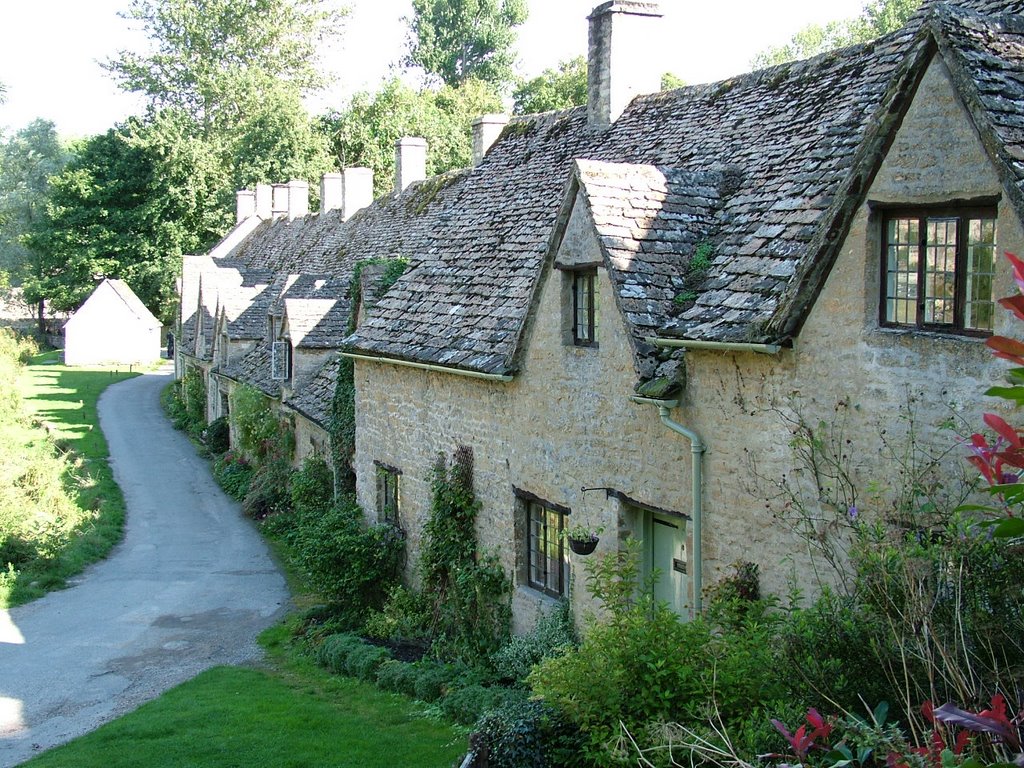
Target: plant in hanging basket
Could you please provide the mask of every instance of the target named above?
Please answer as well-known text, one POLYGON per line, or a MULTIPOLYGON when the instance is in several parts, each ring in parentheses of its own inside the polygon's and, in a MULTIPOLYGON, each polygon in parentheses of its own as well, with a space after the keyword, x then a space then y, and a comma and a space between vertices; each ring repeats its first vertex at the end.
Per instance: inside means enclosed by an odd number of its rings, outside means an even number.
POLYGON ((577 525, 563 532, 563 536, 567 539, 571 551, 580 555, 587 555, 592 553, 596 548, 599 542, 599 537, 604 528, 592 529, 588 528, 582 525, 577 525))

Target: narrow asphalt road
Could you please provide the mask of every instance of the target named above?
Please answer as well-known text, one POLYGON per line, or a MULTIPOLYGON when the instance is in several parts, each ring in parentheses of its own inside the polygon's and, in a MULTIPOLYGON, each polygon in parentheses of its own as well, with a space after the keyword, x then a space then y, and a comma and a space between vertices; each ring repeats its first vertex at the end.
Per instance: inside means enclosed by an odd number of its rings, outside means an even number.
POLYGON ((105 391, 99 403, 101 427, 108 442, 115 476, 123 491, 128 509, 125 539, 106 560, 90 568, 69 588, 8 612, 0 610, 0 766, 13 766, 44 750, 88 732, 214 665, 244 664, 260 657, 255 636, 285 613, 289 598, 284 580, 254 527, 241 516, 238 505, 223 494, 188 440, 169 425, 159 405, 159 392, 170 379, 169 375, 146 375, 116 384, 105 391))

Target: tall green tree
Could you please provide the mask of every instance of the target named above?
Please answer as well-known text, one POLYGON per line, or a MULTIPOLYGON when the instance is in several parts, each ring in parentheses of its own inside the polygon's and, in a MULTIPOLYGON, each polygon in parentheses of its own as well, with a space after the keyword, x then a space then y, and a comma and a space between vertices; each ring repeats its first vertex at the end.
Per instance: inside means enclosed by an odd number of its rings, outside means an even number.
POLYGON ((396 77, 389 80, 375 93, 365 92, 356 94, 347 110, 322 119, 322 129, 329 138, 333 154, 341 158, 343 165, 370 167, 374 172, 375 194, 385 194, 393 188, 395 142, 403 136, 422 136, 428 141, 427 172, 432 175, 456 168, 467 167, 471 161, 471 135, 473 118, 501 110, 501 98, 485 83, 471 79, 456 87, 446 86, 437 91, 427 89, 416 91, 396 77))
POLYGON ((587 60, 582 56, 577 57, 560 63, 557 68, 544 70, 542 74, 529 80, 521 80, 513 94, 515 114, 530 114, 563 109, 587 104, 587 60))
POLYGON ((108 276, 125 280, 154 314, 167 320, 171 315, 175 280, 183 253, 196 251, 231 223, 210 204, 222 181, 222 168, 205 143, 190 134, 188 117, 179 112, 166 110, 145 121, 136 118, 87 141, 59 175, 53 178, 46 212, 27 239, 28 245, 40 255, 33 274, 25 279, 25 296, 32 302, 45 298, 57 310, 75 310, 88 295, 98 280, 108 276))
POLYGON ((867 41, 896 30, 903 26, 923 0, 871 0, 864 5, 861 15, 854 18, 830 22, 824 25, 811 24, 799 30, 786 45, 767 48, 752 59, 751 64, 753 70, 800 59, 804 59, 838 48, 867 41))
POLYGON ((69 149, 58 138, 54 124, 49 121, 37 119, 12 135, 0 146, 0 271, 6 272, 16 285, 30 270, 35 255, 23 243, 24 238, 44 215, 49 189, 49 179, 60 172, 71 156, 69 149))
POLYGON ((515 58, 516 27, 524 23, 529 13, 525 0, 413 0, 413 15, 411 19, 410 51, 406 63, 420 67, 449 86, 456 86, 470 79, 482 80, 503 91, 512 83, 515 58))

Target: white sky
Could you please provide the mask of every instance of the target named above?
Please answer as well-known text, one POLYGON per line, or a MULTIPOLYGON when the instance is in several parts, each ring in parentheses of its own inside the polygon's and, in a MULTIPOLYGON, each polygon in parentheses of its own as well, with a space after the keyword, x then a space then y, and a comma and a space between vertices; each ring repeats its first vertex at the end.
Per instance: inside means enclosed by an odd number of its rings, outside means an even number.
MULTIPOLYGON (((146 41, 116 14, 130 5, 130 0, 25 0, 5 4, 0 32, 0 81, 7 86, 7 103, 0 107, 0 129, 16 130, 39 116, 54 121, 63 137, 82 136, 104 131, 116 122, 141 109, 138 98, 120 92, 98 64, 125 48, 143 50, 146 41)), ((653 41, 647 53, 659 56, 663 71, 671 71, 690 84, 723 79, 747 70, 750 59, 765 47, 786 42, 802 26, 859 14, 864 0, 718 0, 660 0, 664 16, 660 31, 664 44, 653 41)), ((325 56, 325 66, 339 75, 336 87, 309 104, 314 112, 341 107, 348 96, 360 89, 374 89, 405 50, 406 28, 400 20, 411 13, 411 0, 348 0, 350 12, 340 44, 325 56)), ((529 0, 530 16, 519 35, 520 73, 531 77, 563 60, 587 53, 587 15, 601 0, 529 0)))

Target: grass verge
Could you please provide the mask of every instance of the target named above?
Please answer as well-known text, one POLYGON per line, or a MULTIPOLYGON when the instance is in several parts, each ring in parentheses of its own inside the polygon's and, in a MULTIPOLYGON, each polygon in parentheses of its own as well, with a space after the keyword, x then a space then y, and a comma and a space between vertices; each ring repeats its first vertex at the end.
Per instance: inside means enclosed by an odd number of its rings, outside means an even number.
POLYGON ((0 527, 7 571, 0 576, 0 608, 21 604, 66 585, 67 579, 106 555, 122 536, 125 510, 123 497, 109 466, 107 445, 98 425, 97 400, 107 386, 139 374, 108 368, 71 368, 51 363, 52 352, 34 357, 18 382, 26 417, 0 424, 0 482, 4 486, 0 527))

